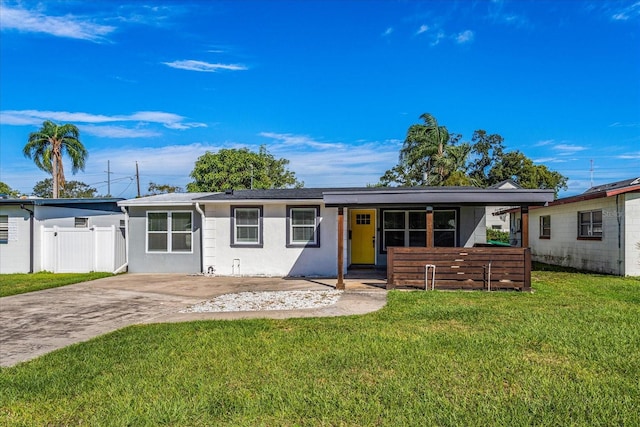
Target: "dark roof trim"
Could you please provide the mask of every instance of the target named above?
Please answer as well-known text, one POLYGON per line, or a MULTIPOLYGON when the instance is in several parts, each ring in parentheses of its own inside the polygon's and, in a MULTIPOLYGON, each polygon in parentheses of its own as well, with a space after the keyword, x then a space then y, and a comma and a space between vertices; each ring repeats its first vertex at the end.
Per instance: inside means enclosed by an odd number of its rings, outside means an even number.
POLYGON ((257 201, 323 200, 327 207, 370 205, 382 206, 405 205, 452 204, 513 205, 542 205, 554 200, 554 190, 524 189, 485 189, 473 187, 362 187, 360 188, 310 188, 288 189, 252 190, 239 190, 213 194, 193 199, 201 202, 228 201, 257 201))
POLYGON ((554 200, 554 190, 496 189, 485 189, 466 187, 435 187, 431 188, 423 188, 410 190, 397 188, 363 192, 355 191, 340 191, 324 192, 325 205, 329 207, 369 205, 373 206, 380 205, 403 205, 462 204, 501 205, 543 205, 554 200))
POLYGON ((46 199, 0 199, 0 205, 20 205, 41 206, 60 207, 80 209, 95 210, 121 212, 120 208, 116 205, 118 201, 126 200, 122 198, 109 198, 65 199, 46 199))

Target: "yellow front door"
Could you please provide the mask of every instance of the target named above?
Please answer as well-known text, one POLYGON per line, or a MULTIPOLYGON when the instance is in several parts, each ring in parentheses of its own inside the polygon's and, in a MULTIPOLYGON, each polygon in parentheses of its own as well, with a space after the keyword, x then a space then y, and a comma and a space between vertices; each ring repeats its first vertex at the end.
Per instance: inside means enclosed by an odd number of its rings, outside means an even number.
POLYGON ((350 222, 351 238, 351 264, 375 264, 375 210, 352 210, 350 222))

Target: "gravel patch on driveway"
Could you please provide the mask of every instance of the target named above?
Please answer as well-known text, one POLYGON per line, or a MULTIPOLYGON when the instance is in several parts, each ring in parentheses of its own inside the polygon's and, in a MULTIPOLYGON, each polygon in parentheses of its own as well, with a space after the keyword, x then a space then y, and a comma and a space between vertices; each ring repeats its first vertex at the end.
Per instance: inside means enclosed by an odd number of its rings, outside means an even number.
POLYGON ((329 306, 337 303, 343 291, 331 290, 322 291, 308 290, 302 291, 276 291, 254 292, 245 292, 222 295, 214 299, 198 303, 180 311, 180 313, 232 312, 243 311, 284 310, 309 309, 318 308, 329 306))

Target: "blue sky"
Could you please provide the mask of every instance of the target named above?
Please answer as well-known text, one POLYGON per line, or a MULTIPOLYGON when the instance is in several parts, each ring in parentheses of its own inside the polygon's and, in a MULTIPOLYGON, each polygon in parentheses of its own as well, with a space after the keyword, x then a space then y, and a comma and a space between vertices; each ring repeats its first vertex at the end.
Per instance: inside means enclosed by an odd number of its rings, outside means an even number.
POLYGON ((47 120, 78 125, 89 156, 85 171, 66 178, 82 181, 107 194, 107 162, 110 161, 112 196, 135 197, 135 162, 139 163, 142 194, 150 182, 185 186, 198 155, 224 148, 267 146, 270 153, 290 160, 290 168, 307 187, 336 186, 362 186, 374 182, 396 162, 407 128, 428 111, 442 124, 468 141, 476 128, 503 135, 508 150, 520 150, 536 162, 569 176, 569 196, 590 187, 592 160, 594 185, 640 176, 640 1, 374 1, 360 0, 334 1, 131 1, 22 1, 0 2, 0 180, 27 194, 36 182, 48 176, 21 154, 29 134, 47 120))

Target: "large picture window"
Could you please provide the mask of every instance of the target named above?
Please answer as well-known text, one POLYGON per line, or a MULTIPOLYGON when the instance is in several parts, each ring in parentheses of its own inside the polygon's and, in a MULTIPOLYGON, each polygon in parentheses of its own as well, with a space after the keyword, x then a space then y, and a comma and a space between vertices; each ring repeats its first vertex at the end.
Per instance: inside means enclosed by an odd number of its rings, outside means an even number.
POLYGON ((595 210, 593 211, 588 211, 578 212, 578 238, 591 239, 601 239, 603 234, 602 217, 602 210, 595 210))
POLYGON ((457 240, 457 223, 456 210, 434 210, 434 247, 455 247, 457 240))
MULTIPOLYGON (((426 211, 422 210, 417 211, 393 210, 385 210, 383 213, 383 243, 382 250, 386 251, 388 247, 392 246, 411 247, 426 247, 426 211)), ((433 215, 434 221, 433 239, 435 247, 455 247, 457 244, 457 210, 435 210, 433 215)))
POLYGON ((147 212, 147 252, 168 252, 173 253, 188 252, 192 252, 192 212, 181 212, 172 211, 168 212, 147 212))
POLYGON ((232 235, 231 246, 257 247, 262 247, 262 207, 243 207, 235 206, 231 208, 232 225, 232 235))
POLYGON ((320 247, 319 224, 319 206, 287 206, 287 247, 320 247))
POLYGON ((401 246, 422 247, 426 246, 426 215, 425 211, 396 211, 388 210, 383 212, 383 250, 386 251, 387 247, 394 246, 401 246))

